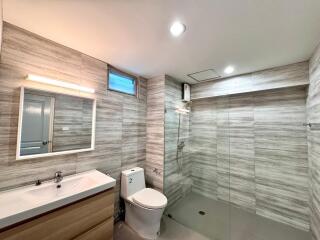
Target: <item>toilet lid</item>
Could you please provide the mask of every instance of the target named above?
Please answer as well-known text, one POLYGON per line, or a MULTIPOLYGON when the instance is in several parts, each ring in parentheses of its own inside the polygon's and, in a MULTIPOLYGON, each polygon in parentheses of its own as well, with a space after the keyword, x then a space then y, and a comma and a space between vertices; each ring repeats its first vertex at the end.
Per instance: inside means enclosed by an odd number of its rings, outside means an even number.
POLYGON ((149 208, 156 209, 160 208, 164 208, 167 204, 167 198, 161 193, 160 192, 150 188, 145 188, 136 193, 132 196, 133 201, 138 204, 144 207, 149 208))

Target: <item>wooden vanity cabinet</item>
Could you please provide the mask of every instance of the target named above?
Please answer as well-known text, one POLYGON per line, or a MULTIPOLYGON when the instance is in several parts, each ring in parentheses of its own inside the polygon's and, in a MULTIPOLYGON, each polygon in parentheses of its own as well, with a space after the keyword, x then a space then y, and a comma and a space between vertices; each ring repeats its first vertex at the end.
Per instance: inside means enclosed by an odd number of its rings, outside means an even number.
POLYGON ((0 240, 69 240, 73 239, 78 240, 109 240, 113 239, 113 224, 114 202, 114 188, 106 191, 52 211, 17 225, 5 229, 0 232, 0 240))

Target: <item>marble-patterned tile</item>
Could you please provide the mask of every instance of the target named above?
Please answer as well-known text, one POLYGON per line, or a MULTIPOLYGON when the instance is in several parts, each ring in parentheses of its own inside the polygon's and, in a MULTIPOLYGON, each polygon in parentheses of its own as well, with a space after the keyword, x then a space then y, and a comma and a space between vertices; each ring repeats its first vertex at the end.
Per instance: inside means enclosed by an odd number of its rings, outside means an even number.
POLYGON ((244 93, 249 93, 259 91, 282 88, 288 87, 301 86, 305 86, 309 84, 308 61, 304 61, 304 62, 292 64, 286 66, 282 66, 256 72, 245 74, 238 76, 223 78, 218 80, 205 82, 203 83, 193 85, 191 89, 191 99, 194 100, 198 99, 222 96, 244 93))
MULTIPOLYGON (((320 136, 319 132, 315 126, 314 128, 308 129, 308 153, 310 172, 309 170, 310 182, 310 202, 311 224, 310 222, 313 240, 320 240, 320 136)), ((307 108, 308 122, 320 124, 320 56, 320 44, 316 49, 309 63, 310 86, 309 87, 307 103, 307 108)))
POLYGON ((236 206, 280 222, 305 230, 309 230, 309 212, 307 140, 307 133, 305 128, 302 124, 306 121, 306 92, 304 87, 295 87, 276 90, 270 90, 253 93, 197 100, 192 103, 191 127, 192 157, 192 164, 194 181, 193 185, 194 191, 207 196, 229 202, 236 206))
MULTIPOLYGON (((0 190, 32 182, 39 178, 43 179, 52 178, 55 171, 62 170, 65 175, 96 169, 109 174, 117 180, 116 191, 116 209, 115 213, 116 217, 119 209, 119 195, 121 170, 137 166, 144 166, 146 155, 146 142, 147 80, 139 76, 138 97, 131 96, 107 90, 107 74, 108 64, 74 50, 65 47, 7 23, 4 23, 4 29, 0 68, 0 190), (96 122, 96 142, 94 151, 25 161, 16 161, 15 156, 19 106, 19 87, 25 85, 24 78, 28 73, 32 73, 55 78, 89 87, 94 88, 97 101, 96 122)), ((63 91, 58 88, 52 87, 56 91, 63 91)), ((63 93, 71 93, 67 89, 63 93)))
POLYGON ((165 96, 165 76, 159 76, 147 80, 147 111, 146 134, 147 135, 146 142, 146 156, 145 167, 146 181, 148 185, 157 189, 163 192, 164 162, 164 128, 165 96))

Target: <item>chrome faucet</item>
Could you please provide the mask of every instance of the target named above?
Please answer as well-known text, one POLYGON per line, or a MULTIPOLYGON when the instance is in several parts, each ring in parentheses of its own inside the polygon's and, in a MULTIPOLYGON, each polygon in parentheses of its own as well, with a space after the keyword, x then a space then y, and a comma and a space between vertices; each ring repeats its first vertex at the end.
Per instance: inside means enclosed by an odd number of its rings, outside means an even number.
POLYGON ((55 173, 54 182, 56 183, 60 183, 63 179, 62 171, 58 171, 56 172, 55 173))

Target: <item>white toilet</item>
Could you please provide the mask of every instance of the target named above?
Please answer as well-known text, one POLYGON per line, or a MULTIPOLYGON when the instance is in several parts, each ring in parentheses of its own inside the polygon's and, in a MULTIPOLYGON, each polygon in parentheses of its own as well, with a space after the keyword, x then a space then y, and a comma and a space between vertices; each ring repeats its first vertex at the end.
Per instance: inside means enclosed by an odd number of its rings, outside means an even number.
POLYGON ((160 230, 160 223, 162 215, 167 204, 167 198, 160 192, 150 188, 146 188, 145 182, 144 169, 137 167, 128 170, 122 171, 121 182, 121 196, 125 201, 125 222, 136 232, 142 237, 146 239, 156 239, 160 230))

